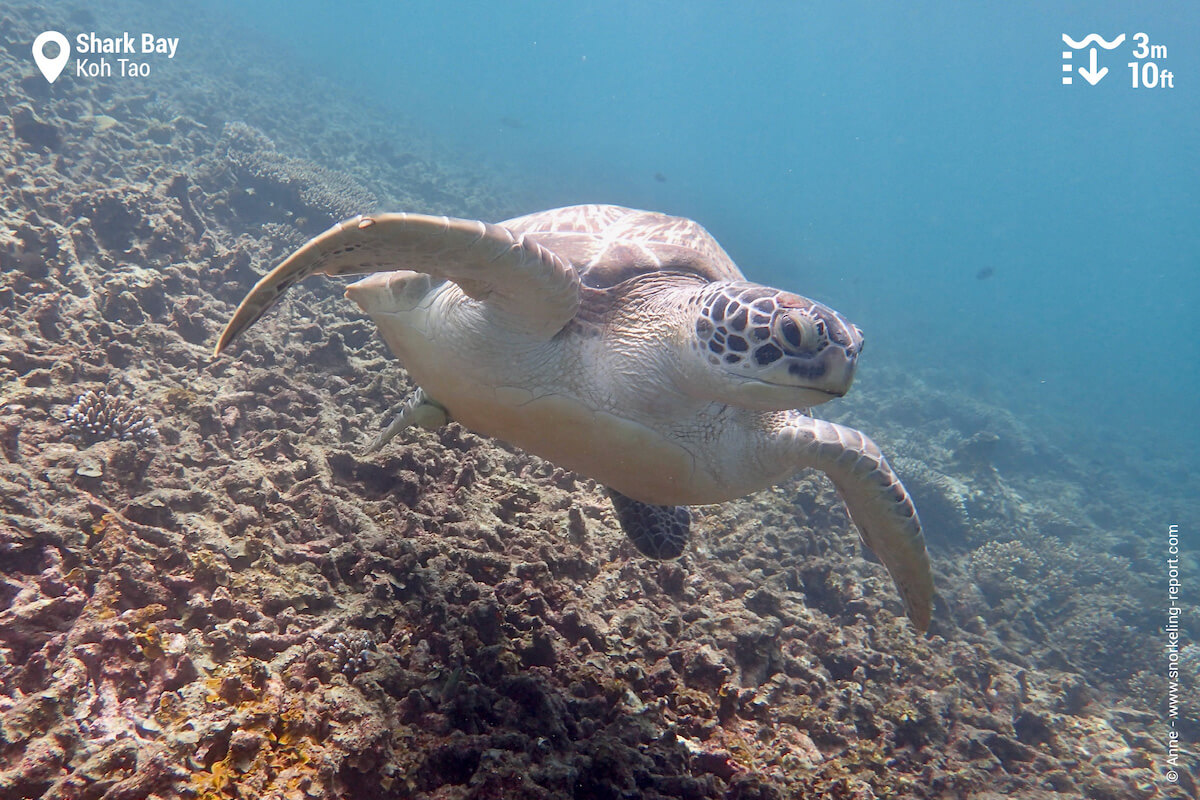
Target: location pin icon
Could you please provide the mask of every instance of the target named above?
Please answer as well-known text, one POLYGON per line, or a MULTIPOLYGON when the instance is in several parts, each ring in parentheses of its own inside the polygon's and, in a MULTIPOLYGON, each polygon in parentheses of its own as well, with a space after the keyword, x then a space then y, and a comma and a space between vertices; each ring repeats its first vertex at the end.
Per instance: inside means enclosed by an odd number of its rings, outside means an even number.
POLYGON ((36 64, 48 82, 52 84, 60 75, 68 62, 70 55, 70 49, 68 39, 63 34, 56 31, 45 31, 35 38, 32 49, 36 64), (46 56, 44 52, 45 46, 51 42, 57 43, 59 50, 58 55, 51 58, 46 56))

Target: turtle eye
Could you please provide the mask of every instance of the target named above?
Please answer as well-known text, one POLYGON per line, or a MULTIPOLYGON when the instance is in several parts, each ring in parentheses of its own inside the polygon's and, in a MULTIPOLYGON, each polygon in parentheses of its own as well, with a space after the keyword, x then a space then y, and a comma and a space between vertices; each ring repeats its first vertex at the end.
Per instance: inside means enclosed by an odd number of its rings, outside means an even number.
POLYGON ((776 335, 793 348, 799 349, 802 342, 802 336, 800 328, 792 317, 792 315, 785 312, 778 317, 776 324, 776 335))
POLYGON ((816 352, 824 346, 825 332, 824 321, 803 310, 795 309, 786 309, 777 315, 773 323, 774 336, 789 349, 798 352, 816 352))

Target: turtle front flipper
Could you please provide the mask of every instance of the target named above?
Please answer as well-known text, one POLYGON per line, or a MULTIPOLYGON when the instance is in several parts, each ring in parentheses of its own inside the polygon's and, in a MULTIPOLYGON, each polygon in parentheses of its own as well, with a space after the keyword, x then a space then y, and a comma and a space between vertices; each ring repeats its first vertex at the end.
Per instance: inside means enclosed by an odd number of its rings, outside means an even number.
POLYGON ((621 525, 629 539, 641 553, 652 559, 667 560, 679 557, 686 547, 690 530, 690 513, 686 506, 665 506, 642 503, 609 488, 608 492, 621 525))
POLYGON ((358 217, 339 224, 309 241, 259 281, 240 305, 215 346, 214 358, 268 310, 291 285, 313 274, 342 275, 408 270, 456 282, 468 296, 485 302, 510 317, 514 323, 531 334, 552 337, 573 317, 579 304, 579 279, 571 264, 524 235, 518 235, 504 227, 479 221, 413 214, 393 213, 358 217))
POLYGON ((932 614, 933 580, 919 517, 908 493, 876 444, 858 430, 791 412, 773 433, 774 449, 781 461, 794 467, 812 467, 822 470, 830 477, 842 498, 863 542, 884 564, 897 587, 913 626, 922 631, 927 630, 932 614))

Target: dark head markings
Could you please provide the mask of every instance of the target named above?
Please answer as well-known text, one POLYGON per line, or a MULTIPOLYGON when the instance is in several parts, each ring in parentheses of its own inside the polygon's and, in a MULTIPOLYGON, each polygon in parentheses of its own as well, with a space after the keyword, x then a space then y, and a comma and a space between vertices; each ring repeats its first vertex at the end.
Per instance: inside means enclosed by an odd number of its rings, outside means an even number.
POLYGON ((788 365, 788 373, 798 378, 811 379, 819 378, 826 373, 827 369, 824 361, 812 362, 806 364, 798 363, 792 363, 788 365))
POLYGON ((752 303, 756 301, 764 300, 773 306, 773 298, 778 294, 775 290, 759 287, 755 287, 741 291, 739 297, 743 302, 752 303))
POLYGON ((779 348, 772 344, 768 343, 757 348, 754 354, 755 359, 758 364, 765 366, 774 362, 781 358, 783 354, 779 348))
POLYGON ((711 314, 713 318, 719 318, 723 317, 728 301, 726 297, 720 293, 711 305, 711 314))
POLYGON ((829 322, 837 316, 818 304, 801 303, 797 298, 763 287, 724 286, 713 292, 698 309, 699 313, 695 328, 700 349, 708 354, 712 364, 746 364, 767 367, 784 358, 789 374, 799 378, 815 378, 826 374, 828 366, 820 355, 832 342, 844 348, 850 348, 853 335, 842 325, 829 322))

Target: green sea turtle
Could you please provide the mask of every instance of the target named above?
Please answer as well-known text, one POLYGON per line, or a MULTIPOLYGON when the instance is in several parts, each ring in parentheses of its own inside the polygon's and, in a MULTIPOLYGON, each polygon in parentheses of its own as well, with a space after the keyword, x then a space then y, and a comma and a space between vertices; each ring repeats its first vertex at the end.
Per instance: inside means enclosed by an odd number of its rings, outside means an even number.
POLYGON ((842 496, 864 542, 888 568, 914 625, 923 631, 930 621, 933 585, 920 522, 907 492, 874 442, 854 429, 813 418, 803 410, 844 394, 850 386, 863 341, 861 332, 834 310, 799 295, 748 282, 719 244, 692 220, 607 205, 584 205, 541 212, 498 223, 401 213, 359 217, 337 225, 300 248, 259 282, 242 302, 215 346, 216 356, 273 304, 289 286, 310 275, 372 274, 348 286, 345 294, 373 318, 385 340, 419 388, 373 446, 377 447, 410 423, 432 428, 453 420, 595 479, 607 487, 623 529, 640 552, 654 558, 676 558, 685 548, 691 518, 686 505, 716 503, 756 492, 807 466, 826 472, 842 496))

